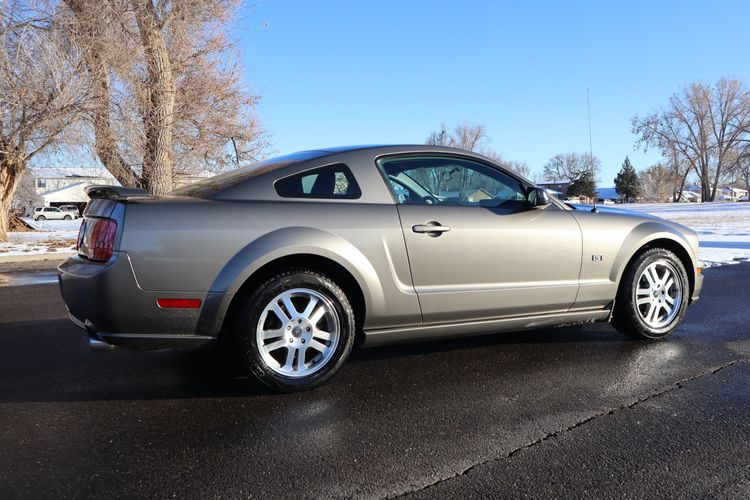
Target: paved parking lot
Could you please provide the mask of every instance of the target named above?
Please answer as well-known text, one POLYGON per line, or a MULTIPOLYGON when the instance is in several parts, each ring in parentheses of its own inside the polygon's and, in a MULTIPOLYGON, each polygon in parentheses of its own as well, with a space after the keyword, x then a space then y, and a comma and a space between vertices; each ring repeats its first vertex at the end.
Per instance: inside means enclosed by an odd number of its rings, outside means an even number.
MULTIPOLYGON (((591 325, 359 351, 330 383, 313 392, 274 396, 233 373, 219 357, 208 351, 89 352, 82 334, 68 321, 55 284, 1 286, 0 298, 0 498, 66 496, 244 497, 419 496, 425 497, 508 496, 750 496, 750 263, 707 270, 703 298, 689 310, 686 323, 666 342, 644 343, 624 339, 607 325, 591 325)), ((18 275, 5 275, 0 284, 28 283, 18 275)))

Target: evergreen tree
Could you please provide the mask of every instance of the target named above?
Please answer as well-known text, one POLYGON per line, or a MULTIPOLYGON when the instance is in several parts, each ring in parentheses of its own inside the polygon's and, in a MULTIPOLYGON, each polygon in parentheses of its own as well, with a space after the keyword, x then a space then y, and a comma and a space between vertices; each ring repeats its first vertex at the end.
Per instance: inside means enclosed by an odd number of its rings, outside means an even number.
POLYGON ((623 197, 627 201, 635 201, 640 192, 640 183, 638 175, 631 163, 628 156, 626 156, 621 169, 614 180, 615 188, 618 194, 623 197))

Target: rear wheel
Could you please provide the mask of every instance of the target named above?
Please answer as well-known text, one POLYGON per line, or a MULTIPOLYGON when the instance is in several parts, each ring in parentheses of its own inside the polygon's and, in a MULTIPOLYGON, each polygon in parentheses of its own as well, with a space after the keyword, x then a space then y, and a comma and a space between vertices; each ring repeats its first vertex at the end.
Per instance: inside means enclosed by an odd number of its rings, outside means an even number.
POLYGON ((46 217, 42 215, 36 218, 37 221, 45 221, 46 219, 46 217))
POLYGON ((266 385, 277 391, 290 392, 314 388, 328 380, 348 357, 352 348, 354 337, 354 313, 344 291, 326 276, 310 270, 290 270, 278 274, 261 285, 248 301, 240 313, 235 328, 235 335, 239 343, 242 360, 248 371, 266 385))
POLYGON ((671 251, 660 248, 654 248, 646 251, 639 255, 624 273, 617 298, 612 323, 620 332, 637 338, 654 340, 665 337, 674 331, 683 319, 689 300, 689 283, 686 271, 680 259, 671 251))

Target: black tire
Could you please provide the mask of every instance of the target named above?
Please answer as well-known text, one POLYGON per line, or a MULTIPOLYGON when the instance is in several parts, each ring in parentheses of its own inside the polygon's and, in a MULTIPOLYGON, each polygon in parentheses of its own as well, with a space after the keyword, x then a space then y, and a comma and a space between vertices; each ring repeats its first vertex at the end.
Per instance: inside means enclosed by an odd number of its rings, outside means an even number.
MULTIPOLYGON (((334 282, 324 275, 314 271, 305 269, 289 269, 275 275, 262 284, 249 298, 239 313, 233 327, 235 338, 239 347, 240 357, 247 372, 272 389, 281 392, 292 392, 312 389, 322 384, 332 377, 349 356, 354 342, 355 334, 354 312, 344 291, 334 282), (257 330, 266 306, 282 293, 294 289, 312 290, 327 300, 327 304, 336 313, 339 333, 337 344, 331 350, 330 357, 322 364, 316 365, 311 361, 311 365, 316 371, 310 375, 297 378, 283 375, 274 370, 264 358, 258 343, 257 330)), ((288 346, 284 346, 273 352, 283 351, 287 355, 292 348, 288 346)), ((284 329, 284 335, 280 341, 293 334, 282 325, 280 329, 284 329)), ((289 337, 289 341, 305 343, 303 339, 289 337)), ((298 363, 298 353, 294 359, 293 363, 298 363)), ((304 352, 309 351, 313 344, 309 345, 304 352)), ((330 346, 334 342, 325 342, 330 346)), ((316 350, 309 353, 314 355, 316 350)))
POLYGON ((685 314, 690 296, 690 288, 687 273, 680 259, 671 251, 661 248, 654 248, 645 251, 638 255, 623 274, 614 308, 612 323, 619 332, 634 338, 652 340, 662 339, 672 333, 680 324, 685 314), (648 279, 643 275, 647 268, 655 264, 662 267, 665 273, 667 269, 674 277, 675 288, 670 287, 670 291, 679 287, 680 300, 678 305, 672 304, 674 313, 668 312, 666 308, 668 304, 663 298, 666 294, 673 295, 667 291, 636 295, 639 284, 648 284, 648 279), (649 324, 643 316, 648 316, 652 306, 657 308, 654 319, 659 320, 663 314, 663 324, 649 324), (651 302, 642 304, 639 309, 637 302, 638 296, 651 302))
POLYGON ((46 217, 42 215, 42 216, 37 217, 36 221, 45 221, 46 219, 46 217))
POLYGON ((66 215, 65 217, 64 215, 64 220, 72 220, 72 217, 70 215, 66 215))

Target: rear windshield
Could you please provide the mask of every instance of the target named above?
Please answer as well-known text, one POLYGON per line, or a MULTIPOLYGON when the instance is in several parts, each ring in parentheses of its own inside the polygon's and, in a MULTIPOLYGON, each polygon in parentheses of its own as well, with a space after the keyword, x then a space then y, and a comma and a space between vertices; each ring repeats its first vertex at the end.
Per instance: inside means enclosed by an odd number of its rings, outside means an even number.
POLYGON ((175 190, 168 194, 179 196, 186 196, 198 198, 209 198, 226 189, 237 185, 255 177, 296 163, 309 160, 327 154, 323 151, 304 151, 277 157, 262 161, 203 180, 175 190))

